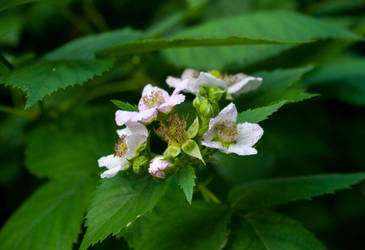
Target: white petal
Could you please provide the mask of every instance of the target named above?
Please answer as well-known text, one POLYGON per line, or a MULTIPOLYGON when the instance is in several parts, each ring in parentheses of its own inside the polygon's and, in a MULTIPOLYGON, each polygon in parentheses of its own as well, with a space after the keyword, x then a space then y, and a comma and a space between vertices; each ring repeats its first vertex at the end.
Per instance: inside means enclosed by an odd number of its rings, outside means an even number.
POLYGON ((158 114, 158 110, 155 108, 151 108, 153 109, 149 109, 139 112, 137 116, 136 115, 136 120, 144 123, 148 123, 152 121, 158 114))
POLYGON ((147 137, 148 136, 138 134, 135 134, 131 135, 126 138, 126 142, 128 149, 125 155, 125 158, 129 160, 130 159, 134 158, 136 155, 136 151, 141 144, 142 144, 146 141, 147 137))
POLYGON ((181 84, 182 80, 180 78, 176 78, 171 76, 168 76, 166 80, 167 85, 171 87, 176 88, 181 84))
POLYGON ((215 118, 210 119, 209 126, 209 130, 211 130, 214 126, 215 124, 220 123, 226 121, 230 121, 235 123, 237 119, 237 115, 238 113, 236 107, 234 103, 231 103, 228 105, 223 109, 220 112, 215 118))
POLYGON ((149 108, 145 106, 143 100, 144 97, 146 97, 150 96, 152 92, 160 92, 165 100, 166 100, 170 97, 169 96, 168 92, 163 89, 159 88, 160 87, 155 87, 150 84, 149 84, 145 86, 142 92, 142 96, 140 100, 138 105, 139 111, 144 111, 149 108))
POLYGON ((257 141, 262 137, 264 130, 257 124, 245 122, 237 125, 238 134, 237 141, 237 146, 244 147, 250 147, 257 143, 257 141))
POLYGON ((138 112, 133 112, 127 111, 120 110, 116 111, 115 117, 116 123, 118 126, 122 126, 126 123, 130 121, 136 121, 136 114, 137 116, 138 112))
POLYGON ((176 94, 178 95, 173 95, 163 104, 158 108, 158 110, 164 113, 170 112, 173 107, 180 103, 184 102, 185 98, 185 96, 181 94, 176 94))
POLYGON ((213 140, 214 139, 214 135, 211 130, 209 130, 204 134, 203 135, 203 140, 207 142, 209 142, 213 140))
POLYGON ((200 74, 196 82, 196 84, 198 87, 199 89, 199 86, 211 86, 209 87, 215 86, 219 86, 225 89, 227 88, 227 86, 226 82, 206 72, 200 72, 200 74))
POLYGON ((117 167, 122 166, 122 163, 126 160, 122 158, 117 156, 114 156, 114 154, 110 154, 112 155, 105 156, 98 159, 98 163, 99 167, 108 167, 106 168, 111 169, 117 167))
POLYGON ((126 136, 130 135, 131 133, 129 129, 127 128, 123 128, 125 129, 120 129, 116 131, 119 137, 126 136))
POLYGON ((247 77, 241 80, 242 81, 237 82, 229 87, 228 88, 228 93, 231 94, 239 95, 253 90, 257 88, 261 85, 262 81, 262 79, 263 78, 247 77))
POLYGON ((198 77, 199 76, 199 72, 193 69, 189 68, 185 69, 181 76, 181 78, 182 80, 187 79, 193 79, 198 77))
POLYGON ((148 136, 148 132, 147 128, 143 124, 136 122, 130 122, 126 124, 128 131, 128 135, 137 134, 143 135, 147 137, 148 136))
POLYGON ((225 152, 230 153, 234 153, 242 156, 247 155, 252 155, 257 154, 257 150, 255 148, 246 146, 241 146, 237 144, 231 144, 228 149, 229 150, 225 149, 225 152))
POLYGON ((205 140, 201 142, 202 144, 203 145, 210 148, 214 148, 222 150, 223 150, 227 149, 219 142, 215 141, 205 141, 205 140))
POLYGON ((115 176, 122 168, 122 166, 118 166, 120 167, 116 167, 103 172, 101 175, 101 178, 111 178, 115 176))

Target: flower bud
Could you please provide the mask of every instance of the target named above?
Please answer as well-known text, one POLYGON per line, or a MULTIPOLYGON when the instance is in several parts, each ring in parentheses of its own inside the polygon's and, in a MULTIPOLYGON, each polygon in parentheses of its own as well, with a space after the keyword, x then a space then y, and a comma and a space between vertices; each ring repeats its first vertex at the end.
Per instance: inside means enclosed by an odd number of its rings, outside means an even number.
POLYGON ((222 87, 216 86, 214 87, 210 87, 208 91, 208 99, 211 101, 218 102, 223 96, 226 92, 222 87))
POLYGON ((133 161, 133 171, 137 174, 143 174, 147 172, 147 168, 149 163, 149 158, 147 157, 148 156, 143 155, 136 157, 133 161))
POLYGON ((201 117, 208 118, 214 117, 219 111, 219 107, 218 104, 214 103, 211 103, 207 98, 200 96, 198 96, 194 99, 193 104, 194 106, 201 117))
POLYGON ((149 173, 155 177, 160 178, 166 178, 167 176, 165 171, 169 169, 172 165, 171 163, 165 160, 164 161, 162 156, 156 156, 151 162, 148 169, 149 173))

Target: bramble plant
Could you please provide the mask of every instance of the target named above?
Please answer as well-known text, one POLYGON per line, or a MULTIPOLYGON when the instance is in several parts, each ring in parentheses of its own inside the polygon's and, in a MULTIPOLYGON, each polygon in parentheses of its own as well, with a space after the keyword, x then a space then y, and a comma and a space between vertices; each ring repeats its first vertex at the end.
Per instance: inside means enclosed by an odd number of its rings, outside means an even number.
POLYGON ((1 211, 0 250, 38 250, 105 249, 168 250, 175 249, 216 250, 220 249, 279 250, 362 249, 365 223, 365 161, 363 156, 365 88, 364 36, 365 32, 365 1, 329 0, 322 1, 276 0, 167 0, 161 1, 139 0, 132 1, 68 0, 0 0, 0 194, 1 211))

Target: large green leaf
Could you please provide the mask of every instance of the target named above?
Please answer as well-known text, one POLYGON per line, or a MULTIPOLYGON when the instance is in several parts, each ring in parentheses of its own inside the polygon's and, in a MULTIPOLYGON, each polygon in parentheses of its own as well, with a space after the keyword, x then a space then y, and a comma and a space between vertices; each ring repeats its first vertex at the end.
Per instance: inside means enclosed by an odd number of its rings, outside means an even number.
POLYGON ((298 222, 283 215, 270 211, 258 211, 242 216, 242 220, 234 227, 227 248, 234 250, 242 249, 259 250, 297 250, 301 249, 322 250, 326 249, 317 239, 298 222))
POLYGON ((122 235, 126 237, 132 248, 138 250, 146 249, 153 250, 188 249, 218 249, 224 245, 227 235, 227 228, 232 213, 229 208, 221 205, 209 204, 200 201, 196 201, 191 205, 185 202, 181 191, 176 186, 170 185, 168 190, 165 195, 154 209, 152 213, 146 214, 122 235))
POLYGON ((257 123, 267 119, 270 115, 277 111, 286 103, 286 101, 282 101, 275 104, 254 109, 250 109, 240 113, 237 118, 237 122, 240 123, 244 122, 257 123))
POLYGON ((110 32, 106 32, 101 34, 93 35, 76 39, 47 54, 45 57, 48 60, 78 59, 94 59, 94 52, 96 51, 119 43, 128 42, 140 39, 142 37, 142 33, 136 30, 127 27, 122 29, 116 30, 110 32))
POLYGON ((111 67, 112 63, 107 61, 85 60, 72 60, 70 61, 53 61, 34 64, 18 69, 9 72, 1 76, 0 77, 0 82, 10 86, 19 88, 27 93, 28 98, 25 107, 28 108, 33 105, 38 101, 43 99, 45 96, 50 94, 61 88, 65 88, 71 86, 82 83, 96 76, 100 75, 111 67))
POLYGON ((68 178, 58 181, 52 181, 46 184, 36 191, 10 218, 5 224, 0 233, 0 249, 5 250, 30 250, 41 250, 45 249, 60 250, 72 249, 73 244, 77 242, 79 233, 81 232, 81 225, 83 220, 83 216, 91 198, 95 187, 95 180, 88 178, 68 178))
POLYGON ((59 178, 68 178, 68 176, 86 176, 92 174, 96 174, 98 170, 97 159, 102 156, 113 152, 113 143, 116 136, 113 113, 108 112, 104 109, 97 109, 88 107, 88 111, 80 111, 62 121, 41 125, 31 132, 26 150, 26 164, 29 170, 38 177, 59 178))
POLYGON ((292 201, 301 200, 308 200, 313 197, 330 193, 333 193, 337 190, 348 188, 352 185, 359 183, 365 179, 365 175, 364 171, 359 173, 349 174, 331 174, 312 176, 273 179, 260 181, 235 187, 229 193, 229 201, 232 205, 241 209, 254 209, 271 206, 279 204, 285 204, 292 201))
POLYGON ((109 179, 103 179, 102 183, 97 190, 91 207, 86 217, 87 230, 80 248, 85 249, 94 244, 105 239, 110 234, 116 235, 117 234, 128 225, 129 226, 139 217, 154 208, 154 207, 164 193, 168 184, 168 181, 159 182, 149 177, 151 176, 136 178, 122 176, 121 174, 109 179))
POLYGON ((193 167, 189 166, 188 166, 180 169, 177 173, 177 180, 180 187, 181 187, 185 194, 187 200, 191 205, 191 203, 193 196, 193 191, 195 184, 195 179, 196 177, 195 172, 193 167))
POLYGON ((328 64, 321 67, 314 71, 306 77, 305 77, 303 81, 306 86, 311 86, 319 88, 323 95, 327 95, 338 99, 347 102, 357 105, 365 105, 365 58, 350 58, 348 59, 341 60, 332 64, 328 64))
MULTIPOLYGON (((177 33, 173 38, 196 38, 213 37, 220 38, 230 36, 242 36, 254 39, 261 39, 275 41, 281 41, 302 42, 310 40, 337 39, 358 39, 360 38, 341 27, 328 22, 322 21, 293 12, 279 11, 268 11, 251 14, 247 14, 215 20, 177 33)), ((176 49, 164 51, 164 55, 173 63, 177 66, 182 67, 194 67, 200 69, 222 68, 232 64, 238 64, 244 66, 275 56, 286 50, 293 48, 296 45, 244 45, 242 46, 199 48, 190 48, 176 49)))
POLYGON ((261 72, 256 74, 256 76, 262 77, 263 81, 261 86, 255 90, 243 95, 239 96, 235 101, 236 105, 242 110, 244 108, 259 107, 268 105, 277 104, 270 108, 259 111, 262 112, 266 112, 274 109, 280 106, 278 103, 283 101, 288 102, 293 102, 300 101, 313 96, 304 92, 297 83, 305 73, 309 72, 313 67, 303 67, 301 68, 285 69, 281 69, 269 72, 261 72))

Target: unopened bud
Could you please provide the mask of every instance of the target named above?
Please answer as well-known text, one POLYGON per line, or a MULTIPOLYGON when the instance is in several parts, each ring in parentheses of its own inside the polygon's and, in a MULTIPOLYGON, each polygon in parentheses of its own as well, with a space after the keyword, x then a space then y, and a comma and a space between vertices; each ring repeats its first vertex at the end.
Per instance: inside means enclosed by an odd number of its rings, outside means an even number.
POLYGON ((214 87, 210 87, 208 91, 208 99, 211 101, 218 102, 223 96, 226 92, 222 87, 216 86, 214 87))

